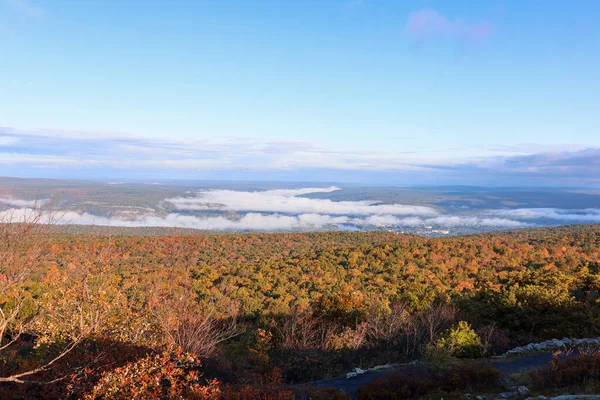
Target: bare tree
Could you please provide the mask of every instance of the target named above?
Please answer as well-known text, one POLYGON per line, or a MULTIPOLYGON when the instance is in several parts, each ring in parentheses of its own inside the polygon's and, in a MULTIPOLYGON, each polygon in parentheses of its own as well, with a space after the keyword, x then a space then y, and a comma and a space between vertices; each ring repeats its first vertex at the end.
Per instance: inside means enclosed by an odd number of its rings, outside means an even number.
POLYGON ((309 309, 304 311, 295 311, 284 317, 283 321, 276 326, 276 335, 280 341, 280 345, 283 349, 292 350, 304 350, 313 349, 328 350, 332 336, 341 328, 336 323, 327 321, 321 316, 314 315, 309 309))
POLYGON ((428 308, 421 311, 418 315, 419 322, 423 326, 427 333, 429 341, 433 341, 434 337, 440 332, 447 327, 454 321, 457 311, 454 306, 444 303, 434 303, 428 308))
MULTIPOLYGON (((38 203, 33 208, 23 209, 11 209, 3 211, 0 217, 0 300, 0 346, 0 359, 6 357, 6 352, 21 339, 24 333, 33 333, 32 328, 39 316, 40 306, 29 294, 26 286, 38 266, 39 261, 45 250, 49 231, 49 226, 53 221, 54 216, 50 210, 50 203, 38 203)), ((51 368, 61 359, 69 353, 81 341, 81 337, 73 337, 61 351, 50 360, 35 368, 8 376, 0 376, 0 382, 24 383, 26 378, 51 368)))
POLYGON ((189 273, 185 272, 185 277, 179 280, 174 273, 170 270, 168 287, 151 289, 152 297, 151 305, 155 321, 162 335, 162 339, 165 345, 178 348, 184 351, 193 353, 201 357, 210 357, 216 354, 219 344, 243 333, 245 329, 239 324, 238 317, 239 311, 237 305, 232 303, 225 304, 221 303, 207 302, 202 303, 192 289, 189 273))
POLYGON ((371 310, 368 320, 369 322, 367 331, 368 335, 372 340, 392 342, 400 339, 400 337, 406 333, 410 325, 410 320, 411 316, 407 304, 402 302, 397 302, 392 304, 388 312, 375 309, 371 310))

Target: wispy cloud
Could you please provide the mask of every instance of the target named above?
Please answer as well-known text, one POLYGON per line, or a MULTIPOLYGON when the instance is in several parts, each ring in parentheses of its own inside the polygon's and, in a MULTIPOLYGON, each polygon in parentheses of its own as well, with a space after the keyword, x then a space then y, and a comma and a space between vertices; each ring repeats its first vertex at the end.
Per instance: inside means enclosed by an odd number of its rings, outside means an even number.
POLYGON ((410 13, 405 29, 406 34, 418 42, 423 42, 427 40, 439 38, 448 38, 459 41, 466 41, 474 43, 485 41, 492 34, 492 26, 490 22, 484 20, 472 23, 468 23, 459 19, 452 19, 431 8, 427 8, 410 13))
POLYGON ((29 16, 36 17, 40 17, 44 15, 45 11, 44 9, 37 5, 33 1, 27 0, 2 0, 11 8, 16 11, 29 16))
POLYGON ((583 148, 579 145, 539 146, 532 145, 491 147, 493 155, 474 157, 455 155, 440 155, 434 152, 370 150, 345 150, 327 147, 316 143, 288 140, 256 138, 222 138, 211 140, 162 140, 109 133, 48 131, 23 131, 0 127, 0 175, 59 177, 121 176, 125 169, 130 177, 188 178, 201 176, 216 179, 289 179, 309 181, 352 181, 401 183, 406 184, 446 184, 543 185, 600 186, 600 148, 583 148))

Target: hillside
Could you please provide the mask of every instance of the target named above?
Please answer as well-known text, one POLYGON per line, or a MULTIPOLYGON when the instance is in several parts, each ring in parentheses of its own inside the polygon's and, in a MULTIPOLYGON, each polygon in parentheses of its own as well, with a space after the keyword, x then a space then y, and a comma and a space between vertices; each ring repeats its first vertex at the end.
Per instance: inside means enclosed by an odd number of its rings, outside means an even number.
MULTIPOLYGON (((600 225, 582 225, 443 238, 428 238, 381 232, 343 232, 275 234, 188 234, 179 235, 117 234, 56 234, 37 226, 3 225, 0 270, 3 284, 0 301, 3 314, 0 374, 0 398, 21 398, 25 392, 39 398, 130 398, 164 392, 167 398, 309 398, 293 384, 337 376, 356 367, 405 362, 450 351, 447 356, 472 358, 501 353, 520 344, 561 337, 593 337, 600 336, 600 225), (466 349, 446 345, 452 327, 465 330, 475 338, 466 349), (17 376, 45 365, 40 371, 2 384, 2 377, 17 376), (171 383, 166 386, 152 384, 158 377, 171 383)), ((303 388, 315 391, 310 398, 332 398, 332 392, 303 388)))

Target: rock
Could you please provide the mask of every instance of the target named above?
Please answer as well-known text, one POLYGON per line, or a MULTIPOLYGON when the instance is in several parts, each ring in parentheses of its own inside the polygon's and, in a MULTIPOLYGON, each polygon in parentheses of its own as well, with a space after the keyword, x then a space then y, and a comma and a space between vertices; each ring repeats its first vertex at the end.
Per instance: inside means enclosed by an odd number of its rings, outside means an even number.
POLYGON ((515 397, 517 396, 517 392, 504 392, 496 395, 496 399, 505 399, 515 397))
POLYGON ((358 375, 356 372, 350 372, 346 374, 346 377, 347 379, 355 377, 358 375))
POLYGON ((486 397, 484 396, 478 395, 477 397, 476 395, 476 400, 486 400, 486 397))
POLYGON ((377 365, 373 367, 368 369, 369 370, 378 371, 376 370, 389 369, 393 368, 398 365, 396 364, 386 364, 382 365, 377 365))
POLYGON ((573 342, 574 341, 569 338, 566 337, 562 339, 562 342, 566 343, 565 344, 570 346, 573 342))
POLYGON ((552 339, 551 343, 552 347, 560 348, 561 347, 565 347, 565 343, 563 341, 556 339, 552 339))
POLYGON ((530 393, 530 390, 525 386, 518 386, 517 388, 517 392, 520 396, 524 396, 530 393))
POLYGON ((364 374, 366 371, 360 368, 355 368, 354 372, 357 374, 364 374))
POLYGON ((520 347, 517 347, 513 349, 508 351, 507 353, 510 354, 518 354, 522 353, 526 351, 524 348, 520 347))

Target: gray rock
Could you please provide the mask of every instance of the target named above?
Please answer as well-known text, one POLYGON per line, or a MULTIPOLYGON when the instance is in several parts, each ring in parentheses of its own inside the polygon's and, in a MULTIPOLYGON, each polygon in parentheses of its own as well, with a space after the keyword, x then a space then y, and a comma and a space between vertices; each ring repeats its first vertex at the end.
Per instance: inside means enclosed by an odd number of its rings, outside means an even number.
POLYGON ((382 365, 377 365, 368 369, 369 370, 377 371, 378 370, 389 369, 393 368, 397 366, 397 364, 386 364, 382 365))
POLYGON ((517 392, 504 392, 496 395, 496 399, 506 399, 510 398, 515 397, 517 396, 517 392))
POLYGON ((346 374, 346 377, 347 379, 355 377, 358 375, 356 372, 350 372, 346 374))
POLYGON ((517 392, 520 396, 524 396, 530 393, 530 390, 525 386, 518 386, 517 388, 517 392))

